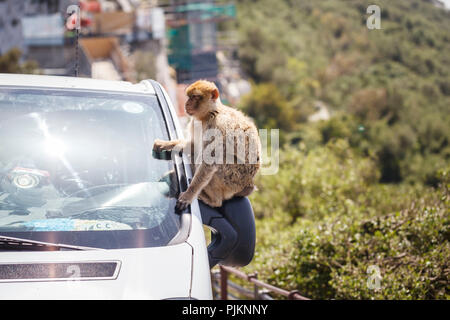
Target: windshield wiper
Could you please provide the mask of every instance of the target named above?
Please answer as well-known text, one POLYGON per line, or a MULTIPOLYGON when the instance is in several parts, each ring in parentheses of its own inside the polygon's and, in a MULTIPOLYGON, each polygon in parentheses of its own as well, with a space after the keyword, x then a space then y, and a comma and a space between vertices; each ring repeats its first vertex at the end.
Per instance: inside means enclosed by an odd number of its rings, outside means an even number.
POLYGON ((38 241, 29 239, 25 239, 12 237, 0 235, 0 250, 4 250, 33 251, 55 251, 63 249, 76 250, 106 250, 104 249, 91 247, 79 246, 64 244, 60 244, 38 241))

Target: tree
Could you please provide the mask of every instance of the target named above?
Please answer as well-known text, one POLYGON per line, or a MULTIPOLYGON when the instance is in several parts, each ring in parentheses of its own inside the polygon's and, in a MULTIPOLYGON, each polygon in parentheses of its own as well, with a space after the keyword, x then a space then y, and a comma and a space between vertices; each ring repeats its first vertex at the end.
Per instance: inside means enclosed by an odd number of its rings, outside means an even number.
POLYGON ((35 73, 38 68, 38 64, 34 61, 26 61, 22 63, 20 61, 22 54, 21 50, 17 48, 13 48, 4 54, 0 56, 0 73, 22 73, 26 74, 35 73))
POLYGON ((135 72, 136 70, 136 81, 138 82, 142 80, 149 79, 156 79, 156 59, 155 55, 151 52, 147 51, 146 52, 138 50, 133 54, 132 58, 134 62, 135 72))
POLYGON ((256 123, 259 128, 278 129, 286 131, 291 131, 296 122, 292 107, 287 102, 278 89, 274 84, 262 83, 264 84, 254 84, 251 93, 244 97, 241 103, 241 107, 246 114, 255 119, 256 123))

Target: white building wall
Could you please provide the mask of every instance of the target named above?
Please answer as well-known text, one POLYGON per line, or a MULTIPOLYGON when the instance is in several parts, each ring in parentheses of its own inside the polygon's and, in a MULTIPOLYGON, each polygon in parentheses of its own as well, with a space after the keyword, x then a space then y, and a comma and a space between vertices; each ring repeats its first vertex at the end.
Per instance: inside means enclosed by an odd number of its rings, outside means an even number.
POLYGON ((16 47, 24 52, 26 48, 25 48, 23 40, 22 31, 21 18, 23 14, 24 8, 25 0, 4 0, 0 2, 0 54, 3 54, 13 48, 16 47))

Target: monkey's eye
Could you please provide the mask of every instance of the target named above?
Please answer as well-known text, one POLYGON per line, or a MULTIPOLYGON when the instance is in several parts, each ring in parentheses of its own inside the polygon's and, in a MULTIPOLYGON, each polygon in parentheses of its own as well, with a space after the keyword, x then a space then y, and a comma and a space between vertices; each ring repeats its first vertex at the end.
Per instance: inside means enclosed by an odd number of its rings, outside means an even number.
POLYGON ((202 97, 199 95, 192 95, 190 98, 194 100, 198 100, 202 97))

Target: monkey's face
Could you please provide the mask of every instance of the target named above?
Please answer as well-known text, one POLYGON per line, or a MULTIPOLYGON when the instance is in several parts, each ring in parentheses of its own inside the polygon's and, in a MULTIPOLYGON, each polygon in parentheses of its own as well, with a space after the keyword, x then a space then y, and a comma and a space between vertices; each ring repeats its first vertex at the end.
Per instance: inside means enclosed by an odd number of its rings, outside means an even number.
POLYGON ((217 88, 214 83, 207 81, 203 80, 199 80, 191 85, 186 89, 186 93, 188 97, 188 101, 186 102, 185 107, 186 113, 197 118, 197 119, 201 119, 211 111, 219 97, 219 92, 217 88))
POLYGON ((196 113, 200 112, 205 101, 204 96, 200 94, 192 94, 188 96, 188 99, 185 105, 185 107, 186 113, 190 115, 190 116, 194 116, 196 113))

